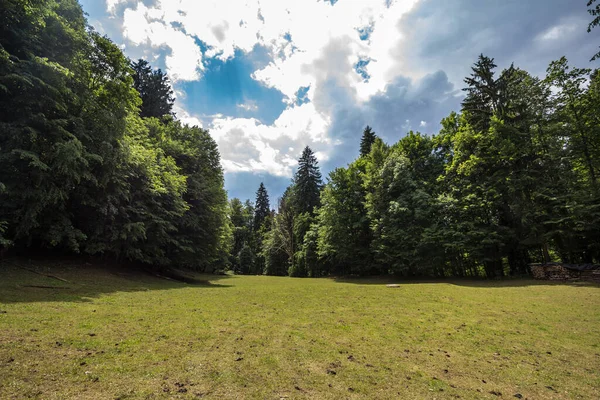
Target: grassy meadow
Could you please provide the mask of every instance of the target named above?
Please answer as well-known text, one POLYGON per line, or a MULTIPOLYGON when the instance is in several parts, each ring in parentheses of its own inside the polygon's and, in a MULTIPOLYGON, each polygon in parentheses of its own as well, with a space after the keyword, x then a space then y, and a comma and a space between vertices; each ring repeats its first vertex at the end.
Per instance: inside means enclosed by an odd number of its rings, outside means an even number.
POLYGON ((26 268, 58 277, 68 282, 26 271, 7 261, 0 265, 0 399, 96 399, 225 398, 238 399, 342 399, 365 398, 440 399, 451 398, 474 399, 522 398, 535 399, 600 399, 600 286, 589 284, 557 284, 527 280, 497 281, 396 282, 400 287, 387 287, 388 280, 347 280, 254 276, 199 276, 200 284, 186 284, 146 275, 73 263, 26 263, 26 268))

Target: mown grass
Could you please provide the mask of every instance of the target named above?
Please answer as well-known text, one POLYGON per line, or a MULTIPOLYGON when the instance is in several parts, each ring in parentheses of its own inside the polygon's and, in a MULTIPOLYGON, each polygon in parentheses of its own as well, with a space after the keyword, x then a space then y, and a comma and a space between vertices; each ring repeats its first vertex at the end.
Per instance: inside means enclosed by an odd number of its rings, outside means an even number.
POLYGON ((458 281, 401 284, 399 288, 389 288, 380 280, 337 281, 332 279, 302 279, 255 276, 205 276, 206 284, 189 285, 140 274, 129 275, 85 265, 37 263, 26 266, 67 279, 67 283, 35 274, 3 263, 0 267, 0 398, 87 399, 166 398, 312 398, 336 399, 345 398, 437 398, 490 399, 522 397, 532 399, 600 399, 600 286, 555 284, 523 280, 502 282, 458 281), (67 287, 62 289, 27 287, 35 286, 67 287))

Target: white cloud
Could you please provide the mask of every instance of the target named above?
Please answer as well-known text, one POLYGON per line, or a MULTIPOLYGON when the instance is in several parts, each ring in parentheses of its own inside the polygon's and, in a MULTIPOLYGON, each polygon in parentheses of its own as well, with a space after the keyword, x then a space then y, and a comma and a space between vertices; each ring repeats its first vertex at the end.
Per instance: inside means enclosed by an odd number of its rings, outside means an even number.
POLYGON ((243 171, 264 172, 277 176, 290 177, 296 161, 305 145, 310 143, 314 150, 322 152, 321 158, 326 159, 326 153, 331 149, 331 143, 327 136, 327 131, 329 127, 329 120, 317 112, 311 103, 307 103, 300 106, 293 106, 283 111, 279 118, 271 125, 266 125, 253 118, 240 118, 218 117, 213 119, 209 131, 219 146, 225 172, 236 172, 243 171))
MULTIPOLYGON (((360 57, 374 60, 365 68, 372 76, 368 83, 356 78, 356 72, 351 68, 346 68, 343 73, 351 76, 357 88, 357 93, 363 100, 383 88, 388 81, 400 73, 392 55, 392 48, 401 37, 397 24, 400 17, 412 8, 419 0, 409 0, 390 2, 385 0, 360 2, 352 1, 340 1, 333 6, 323 1, 269 0, 200 1, 192 0, 157 0, 154 5, 147 7, 141 2, 124 10, 123 24, 124 36, 136 44, 147 43, 155 47, 167 46, 172 50, 167 63, 168 71, 175 80, 192 80, 200 78, 195 67, 202 69, 200 49, 195 39, 201 40, 208 48, 204 54, 206 58, 216 57, 226 59, 233 56, 236 49, 248 52, 257 44, 265 46, 274 54, 272 64, 252 75, 258 80, 283 92, 291 102, 299 87, 312 85, 317 78, 312 70, 305 68, 321 56, 323 50, 331 40, 345 38, 349 61, 356 64, 360 57), (369 26, 373 27, 369 40, 361 41, 358 30, 369 26)), ((107 0, 107 9, 114 13, 116 5, 127 0, 107 0)))
POLYGON ((123 3, 128 0, 106 0, 106 7, 108 12, 110 13, 114 13, 117 5, 123 3))
POLYGON ((258 110, 258 106, 256 103, 256 101, 248 101, 246 102, 241 104, 237 104, 237 107, 246 111, 256 111, 258 110))
POLYGON ((188 125, 193 126, 203 127, 203 123, 201 119, 197 116, 191 114, 183 108, 181 108, 176 102, 172 110, 175 112, 177 118, 183 123, 188 125))
MULTIPOLYGON (((204 59, 215 57, 225 59, 232 57, 237 49, 249 53, 257 44, 267 48, 273 58, 268 65, 252 74, 254 79, 283 93, 288 106, 272 125, 265 125, 253 118, 235 118, 216 116, 211 124, 211 132, 219 144, 225 171, 261 171, 280 176, 290 176, 299 152, 308 143, 324 161, 339 141, 329 138, 330 119, 338 109, 354 105, 385 89, 387 83, 402 72, 392 54, 393 47, 403 37, 397 26, 399 18, 412 8, 419 0, 387 1, 340 1, 333 6, 325 1, 269 0, 202 1, 189 0, 157 0, 149 7, 140 1, 133 5, 127 3, 123 15, 123 36, 137 46, 149 46, 154 49, 166 48, 170 51, 165 60, 167 72, 174 82, 201 79, 204 59), (372 77, 367 81, 355 71, 355 64, 362 59, 373 60, 362 69, 372 77), (295 105, 297 91, 303 87, 311 87, 306 94, 307 104, 295 105), (359 30, 370 26, 370 38, 361 41, 359 30), (201 52, 198 39, 206 45, 205 53, 201 52)), ((201 125, 202 120, 179 108, 176 114, 185 122, 201 125)), ((237 105, 241 110, 258 111, 257 103, 251 99, 237 105)), ((117 4, 128 0, 107 0, 107 9, 114 11, 117 4)))
POLYGON ((542 42, 551 42, 559 40, 563 40, 573 34, 579 28, 583 26, 582 21, 574 20, 569 20, 565 21, 561 21, 558 25, 556 25, 539 34, 535 39, 542 42))
POLYGON ((200 77, 199 71, 203 70, 202 54, 193 37, 172 26, 166 21, 157 18, 159 14, 155 8, 147 8, 141 1, 135 9, 129 8, 124 11, 123 22, 124 36, 136 45, 148 43, 151 47, 165 47, 170 49, 170 54, 166 56, 165 62, 169 76, 173 82, 196 80, 200 77))

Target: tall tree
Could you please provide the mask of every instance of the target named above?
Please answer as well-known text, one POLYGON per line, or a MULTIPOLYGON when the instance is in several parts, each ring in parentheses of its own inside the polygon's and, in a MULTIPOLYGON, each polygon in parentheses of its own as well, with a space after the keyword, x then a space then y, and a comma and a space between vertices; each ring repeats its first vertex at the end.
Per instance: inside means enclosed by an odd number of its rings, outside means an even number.
POLYGON ((378 262, 394 273, 406 275, 443 275, 436 267, 440 264, 435 259, 435 248, 426 237, 426 233, 437 220, 434 203, 438 193, 437 179, 441 171, 439 156, 433 152, 433 139, 418 133, 411 132, 392 147, 378 173, 379 178, 367 204, 372 221, 373 235, 372 249, 378 262))
POLYGON ((322 178, 316 157, 310 148, 306 146, 298 162, 299 165, 294 177, 294 191, 293 195, 297 213, 308 213, 312 215, 315 207, 319 205, 320 192, 322 185, 322 178))
POLYGON ((265 272, 270 275, 284 275, 288 274, 288 269, 292 267, 292 261, 297 248, 294 231, 296 217, 293 206, 292 189, 288 187, 278 202, 278 212, 272 220, 272 226, 270 231, 266 235, 262 250, 265 261, 265 272))
POLYGON ((269 197, 266 189, 262 181, 256 193, 256 199, 255 206, 254 219, 253 223, 254 231, 258 231, 263 225, 266 219, 270 214, 270 210, 269 197))
POLYGON ((142 100, 142 105, 140 111, 140 116, 145 117, 153 117, 160 118, 165 115, 173 115, 172 109, 174 102, 173 91, 169 80, 166 74, 160 69, 153 70, 146 60, 140 59, 136 62, 132 62, 131 66, 133 70, 134 86, 139 93, 142 100))
POLYGON ((597 155, 599 139, 597 135, 591 127, 595 127, 598 123, 596 104, 592 101, 587 101, 589 90, 586 83, 591 80, 591 69, 570 68, 567 58, 563 57, 559 60, 552 62, 548 69, 547 81, 558 89, 553 96, 555 106, 560 119, 568 123, 565 130, 571 141, 571 147, 575 156, 580 160, 582 167, 588 174, 591 185, 596 189, 600 164, 597 155))
POLYGON ((600 107, 600 75, 597 70, 592 73, 589 69, 571 68, 564 57, 559 60, 551 63, 546 80, 554 88, 551 99, 554 112, 551 119, 557 127, 555 133, 562 143, 561 160, 563 167, 556 181, 563 184, 555 197, 552 222, 553 238, 563 259, 569 262, 588 262, 599 257, 600 246, 593 243, 600 243, 600 231, 597 227, 600 223, 600 189, 598 180, 600 172, 600 122, 597 111, 600 107))
POLYGON ((374 143, 377 137, 374 131, 373 132, 371 127, 367 125, 364 130, 363 133, 360 144, 360 156, 364 157, 370 153, 372 144, 374 143))
POLYGON ((328 182, 324 187, 321 197, 322 204, 318 211, 318 252, 320 256, 332 265, 333 272, 343 274, 365 274, 373 272, 373 260, 370 247, 372 239, 370 223, 365 206, 366 196, 366 189, 364 181, 365 164, 370 161, 364 158, 360 158, 345 168, 338 168, 330 173, 328 182))
MULTIPOLYGON (((44 2, 34 5, 27 2, 12 2, 1 5, 3 22, 0 37, 0 159, 0 181, 5 186, 0 196, 0 219, 5 221, 5 235, 19 247, 39 246, 48 247, 62 247, 78 252, 86 236, 73 219, 70 201, 74 193, 83 183, 95 180, 93 172, 100 159, 88 145, 95 133, 86 129, 86 116, 109 123, 100 116, 86 115, 86 111, 96 97, 89 88, 88 69, 92 47, 91 39, 85 29, 86 22, 79 4, 74 0, 67 0, 60 2, 44 2)), ((116 100, 117 108, 123 104, 116 100)))
POLYGON ((496 65, 493 58, 486 57, 482 53, 472 68, 471 76, 464 79, 467 86, 462 90, 468 92, 462 103, 462 110, 468 122, 478 131, 484 131, 490 128, 492 115, 503 119, 512 115, 509 109, 512 94, 511 89, 517 76, 515 68, 512 65, 508 68, 502 71, 497 79, 494 77, 496 65))
POLYGON ((187 205, 184 216, 176 222, 177 234, 172 235, 178 238, 179 244, 170 250, 170 259, 179 265, 200 270, 211 270, 227 257, 223 235, 227 217, 227 197, 223 187, 224 179, 217 145, 207 130, 194 126, 183 125, 178 121, 166 119, 159 121, 153 118, 144 119, 151 138, 168 156, 173 158, 181 174, 186 177, 186 190, 182 197, 187 205))
POLYGON ((240 252, 242 248, 247 247, 244 253, 253 252, 252 259, 254 259, 254 253, 251 247, 253 244, 253 228, 254 206, 248 199, 243 203, 237 198, 232 198, 229 204, 229 218, 233 227, 233 244, 231 248, 230 261, 235 272, 240 273, 245 273, 250 272, 248 269, 244 270, 240 267, 239 258, 240 252))

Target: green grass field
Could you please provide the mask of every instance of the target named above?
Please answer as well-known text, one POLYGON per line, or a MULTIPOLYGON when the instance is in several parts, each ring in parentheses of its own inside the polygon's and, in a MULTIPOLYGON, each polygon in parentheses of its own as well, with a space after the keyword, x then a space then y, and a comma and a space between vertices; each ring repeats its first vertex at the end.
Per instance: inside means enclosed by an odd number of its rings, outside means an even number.
POLYGON ((204 276, 205 284, 185 284, 141 274, 126 274, 73 263, 20 264, 70 281, 64 282, 10 266, 8 262, 0 264, 0 399, 42 398, 47 399, 204 398, 259 399, 306 398, 314 399, 369 398, 435 399, 456 398, 600 399, 600 286, 588 284, 568 285, 525 280, 501 282, 477 281, 451 281, 432 283, 403 283, 397 288, 385 287, 389 281, 369 280, 300 279, 256 276, 204 276))

